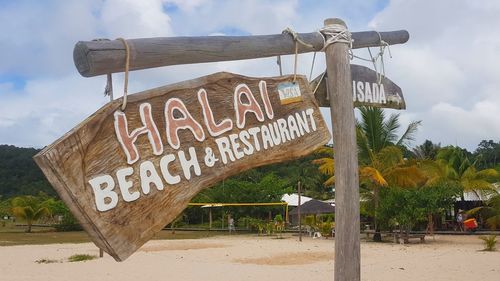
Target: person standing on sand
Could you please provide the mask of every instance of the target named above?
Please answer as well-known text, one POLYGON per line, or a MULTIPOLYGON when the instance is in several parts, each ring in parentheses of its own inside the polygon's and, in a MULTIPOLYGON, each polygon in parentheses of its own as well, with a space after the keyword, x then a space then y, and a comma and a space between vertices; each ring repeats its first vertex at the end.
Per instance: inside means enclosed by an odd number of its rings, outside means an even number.
POLYGON ((230 234, 233 232, 231 231, 235 231, 234 223, 234 219, 230 216, 232 215, 228 215, 228 229, 230 234))
POLYGON ((462 210, 459 210, 458 214, 457 215, 456 220, 458 227, 458 228, 462 233, 464 230, 463 220, 464 221, 462 210))

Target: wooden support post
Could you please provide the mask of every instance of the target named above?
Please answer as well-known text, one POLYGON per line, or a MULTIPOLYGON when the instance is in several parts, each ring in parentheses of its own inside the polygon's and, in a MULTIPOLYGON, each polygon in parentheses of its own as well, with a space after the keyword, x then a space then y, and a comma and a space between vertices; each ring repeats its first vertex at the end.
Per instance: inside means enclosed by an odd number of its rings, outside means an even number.
POLYGON ((288 225, 289 223, 289 213, 288 202, 285 206, 285 220, 288 225))
POLYGON ((301 183, 302 182, 298 181, 298 214, 299 232, 299 240, 301 243, 302 239, 302 232, 301 215, 301 183))
MULTIPOLYGON (((191 37, 173 37, 130 39, 126 41, 130 49, 130 70, 137 70, 163 66, 196 63, 213 62, 270 57, 293 54, 295 53, 295 42, 290 34, 278 34, 274 35, 244 36, 213 36, 191 37)), ((83 77, 90 77, 100 75, 125 71, 126 50, 123 42, 119 40, 101 40, 99 41, 80 41, 75 46, 73 54, 75 66, 83 77)), ((361 48, 380 45, 381 39, 389 45, 405 43, 409 38, 409 33, 405 30, 389 32, 381 32, 369 31, 352 33, 353 48, 361 48)), ((298 33, 300 39, 312 45, 312 48, 299 44, 297 53, 302 53, 318 51, 323 48, 323 37, 317 32, 310 33, 298 33)))
POLYGON ((211 231, 212 227, 212 207, 209 207, 209 228, 211 231))
MULTIPOLYGON (((353 109, 352 86, 349 54, 348 56, 349 44, 341 42, 336 42, 326 47, 325 51, 328 77, 327 85, 330 96, 330 105, 333 133, 335 172, 336 215, 335 266, 334 272, 336 281, 360 281, 360 230, 358 165, 355 126, 355 119, 353 109)), ((333 25, 341 26, 347 30, 346 24, 341 19, 326 19, 324 23, 326 27, 333 25)))
POLYGON ((104 253, 103 249, 99 248, 99 257, 102 258, 104 254, 104 253))

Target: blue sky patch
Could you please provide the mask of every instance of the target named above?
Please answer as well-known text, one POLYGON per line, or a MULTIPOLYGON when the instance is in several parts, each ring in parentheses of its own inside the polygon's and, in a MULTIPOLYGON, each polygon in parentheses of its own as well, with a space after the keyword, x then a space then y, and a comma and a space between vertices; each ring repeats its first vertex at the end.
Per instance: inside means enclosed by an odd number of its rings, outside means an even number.
MULTIPOLYGON (((10 83, 13 85, 13 89, 16 90, 20 90, 24 88, 26 84, 26 78, 18 75, 12 75, 6 74, 8 75, 0 75, 0 84, 6 83, 10 83)), ((0 96, 2 94, 4 94, 0 92, 0 96)))

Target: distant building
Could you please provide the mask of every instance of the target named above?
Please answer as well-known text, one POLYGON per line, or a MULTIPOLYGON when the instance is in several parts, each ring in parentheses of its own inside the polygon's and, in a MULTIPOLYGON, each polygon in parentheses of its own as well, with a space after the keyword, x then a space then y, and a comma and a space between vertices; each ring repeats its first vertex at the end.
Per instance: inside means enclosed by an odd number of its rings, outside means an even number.
MULTIPOLYGON (((301 205, 301 216, 302 218, 306 216, 313 215, 317 216, 323 214, 335 214, 335 207, 328 203, 313 199, 312 199, 302 204, 301 205)), ((298 208, 294 208, 289 214, 290 224, 298 224, 298 208)))

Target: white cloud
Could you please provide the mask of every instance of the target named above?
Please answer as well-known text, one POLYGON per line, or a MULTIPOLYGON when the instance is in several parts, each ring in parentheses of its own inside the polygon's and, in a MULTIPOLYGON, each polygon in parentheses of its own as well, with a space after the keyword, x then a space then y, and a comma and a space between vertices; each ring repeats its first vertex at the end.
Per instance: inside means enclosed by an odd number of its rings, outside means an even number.
POLYGON ((500 59, 500 40, 493 26, 500 26, 500 6, 497 1, 458 1, 452 0, 434 1, 431 8, 426 1, 411 0, 407 1, 394 0, 372 20, 370 25, 378 30, 407 29, 410 33, 410 40, 406 45, 392 47, 394 59, 387 60, 388 76, 402 87, 407 103, 408 111, 402 114, 424 122, 418 135, 417 143, 421 143, 425 138, 444 144, 461 145, 473 150, 482 139, 493 139, 500 140, 499 118, 500 114, 500 100, 497 95, 500 90, 500 67, 498 63, 500 59))
POLYGON ((100 25, 106 30, 106 34, 112 38, 120 37, 129 38, 157 37, 166 36, 172 36, 173 32, 170 23, 170 17, 163 12, 163 0, 138 1, 132 0, 107 0, 103 4, 100 15, 100 25))
MULTIPOLYGON (((162 36, 248 33, 253 34, 277 34, 288 26, 300 32, 310 32, 322 26, 324 19, 333 16, 344 18, 351 30, 382 30, 409 29, 411 40, 406 44, 391 47, 394 59, 386 59, 387 75, 403 88, 409 109, 401 114, 401 122, 406 124, 413 120, 423 120, 416 145, 427 138, 445 144, 460 144, 472 149, 483 139, 499 139, 499 109, 500 69, 497 63, 500 59, 500 39, 494 26, 500 26, 500 5, 498 1, 434 1, 431 9, 426 1, 409 0, 390 1, 379 14, 383 1, 347 0, 332 1, 264 0, 223 1, 205 0, 145 0, 141 1, 89 0, 85 1, 14 1, 0 4, 0 75, 19 76, 27 79, 25 86, 19 86, 4 79, 0 81, 0 143, 40 146, 47 145, 86 117, 107 101, 102 95, 105 78, 83 78, 78 76, 72 61, 73 46, 79 40, 122 37, 128 38, 162 36)), ((177 66, 130 72, 130 93, 220 71, 228 71, 250 76, 277 76, 276 58, 177 66)), ((298 73, 309 75, 312 54, 299 55, 298 73)), ((121 96, 124 75, 117 73, 114 77, 115 96, 121 96)), ((283 60, 284 74, 293 72, 293 56, 284 56, 283 60)), ((324 55, 317 54, 314 76, 324 70, 324 55)))
POLYGON ((174 5, 178 7, 182 10, 187 12, 191 12, 195 10, 197 8, 201 6, 210 2, 210 0, 166 0, 165 3, 174 5))
POLYGON ((85 79, 74 74, 56 79, 45 79, 29 81, 24 89, 20 90, 11 89, 7 92, 2 93, 2 101, 0 105, 0 142, 25 146, 32 146, 39 147, 47 145, 69 130, 108 101, 103 95, 104 78, 100 77, 85 79))
POLYGON ((24 76, 33 77, 49 73, 59 75, 67 72, 73 69, 72 60, 72 48, 77 39, 92 38, 96 23, 93 10, 97 1, 25 1, 13 1, 9 3, 5 1, 0 4, 0 20, 1 24, 0 30, 0 75, 13 73, 24 76))

